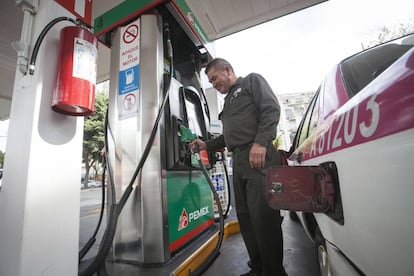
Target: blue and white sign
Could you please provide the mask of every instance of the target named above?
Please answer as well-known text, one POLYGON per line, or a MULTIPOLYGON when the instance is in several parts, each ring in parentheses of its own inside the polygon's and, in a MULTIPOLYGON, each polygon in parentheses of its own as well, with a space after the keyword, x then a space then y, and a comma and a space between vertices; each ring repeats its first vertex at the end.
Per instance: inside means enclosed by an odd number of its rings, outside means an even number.
POLYGON ((118 102, 119 116, 121 119, 133 116, 138 112, 139 101, 139 73, 140 35, 140 19, 137 20, 120 29, 121 34, 120 41, 119 71, 118 96, 118 102))
POLYGON ((139 89, 139 65, 132 67, 125 70, 119 71, 119 95, 122 95, 139 89))

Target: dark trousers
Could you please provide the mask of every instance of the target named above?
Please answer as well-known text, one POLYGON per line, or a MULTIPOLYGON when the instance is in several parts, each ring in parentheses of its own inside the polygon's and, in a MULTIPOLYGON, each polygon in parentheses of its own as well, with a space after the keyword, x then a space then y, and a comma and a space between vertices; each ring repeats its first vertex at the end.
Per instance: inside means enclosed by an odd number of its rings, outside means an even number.
MULTIPOLYGON (((266 175, 263 171, 251 168, 249 164, 249 153, 250 147, 246 149, 238 152, 233 152, 233 182, 237 215, 241 231, 252 265, 253 270, 259 275, 268 276, 274 276, 285 275, 283 264, 283 239, 281 227, 282 220, 280 215, 280 211, 272 209, 267 205, 265 194, 265 187, 266 175)), ((272 156, 268 156, 273 152, 270 148, 265 162, 269 167, 272 156)))

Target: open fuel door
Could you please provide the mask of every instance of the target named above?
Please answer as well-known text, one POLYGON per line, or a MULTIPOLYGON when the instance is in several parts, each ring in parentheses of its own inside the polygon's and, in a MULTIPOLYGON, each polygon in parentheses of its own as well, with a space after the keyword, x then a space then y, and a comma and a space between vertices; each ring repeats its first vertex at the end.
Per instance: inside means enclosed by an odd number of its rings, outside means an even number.
POLYGON ((337 179, 329 167, 329 163, 324 166, 278 166, 272 167, 268 170, 266 187, 267 201, 269 206, 274 209, 281 209, 294 211, 313 212, 319 212, 324 213, 334 210, 335 198, 335 188, 337 179))

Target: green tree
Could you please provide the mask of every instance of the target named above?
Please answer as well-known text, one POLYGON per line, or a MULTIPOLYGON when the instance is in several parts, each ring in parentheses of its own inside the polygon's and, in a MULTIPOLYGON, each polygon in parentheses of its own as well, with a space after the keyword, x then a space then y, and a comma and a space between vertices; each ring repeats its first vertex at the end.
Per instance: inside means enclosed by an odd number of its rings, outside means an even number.
POLYGON ((88 184, 90 169, 93 167, 97 168, 99 163, 102 159, 102 151, 104 147, 104 135, 105 115, 107 110, 108 98, 108 94, 99 91, 96 95, 95 100, 94 113, 89 116, 85 118, 84 127, 83 150, 82 156, 83 158, 83 162, 85 165, 85 172, 84 183, 86 189, 88 184))
POLYGON ((4 160, 5 154, 4 152, 0 151, 0 168, 3 168, 4 164, 4 160))
POLYGON ((405 23, 401 23, 397 25, 385 26, 383 26, 375 30, 371 33, 370 34, 370 40, 362 46, 365 48, 369 48, 394 39, 414 32, 414 19, 410 19, 409 21, 405 23))

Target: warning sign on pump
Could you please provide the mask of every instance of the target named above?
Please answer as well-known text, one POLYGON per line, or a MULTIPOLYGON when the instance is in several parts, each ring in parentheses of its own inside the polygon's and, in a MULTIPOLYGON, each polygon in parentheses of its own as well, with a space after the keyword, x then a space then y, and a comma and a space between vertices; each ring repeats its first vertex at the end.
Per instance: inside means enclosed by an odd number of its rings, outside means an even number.
POLYGON ((119 72, 119 95, 122 95, 139 89, 139 65, 135 66, 119 72))
POLYGON ((139 87, 139 72, 140 68, 139 64, 140 46, 140 40, 139 36, 140 30, 140 19, 135 20, 137 21, 132 22, 126 26, 121 28, 119 60, 119 72, 118 95, 118 101, 119 115, 120 119, 135 116, 138 111, 139 87))
POLYGON ((131 43, 138 37, 139 33, 139 28, 137 24, 133 23, 129 25, 128 25, 125 29, 123 33, 123 37, 122 38, 125 43, 131 43))
POLYGON ((138 65, 119 72, 119 81, 118 98, 119 118, 127 118, 135 115, 138 111, 138 107, 137 102, 139 90, 139 66, 138 65))
POLYGON ((137 20, 122 28, 121 27, 120 49, 119 62, 120 62, 119 66, 119 70, 121 71, 133 66, 139 64, 140 45, 139 32, 140 27, 140 23, 139 19, 137 20))
POLYGON ((126 111, 132 110, 136 105, 136 98, 134 94, 126 94, 123 100, 123 109, 126 111))

